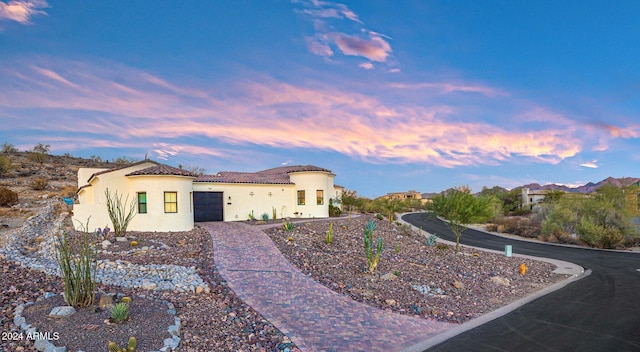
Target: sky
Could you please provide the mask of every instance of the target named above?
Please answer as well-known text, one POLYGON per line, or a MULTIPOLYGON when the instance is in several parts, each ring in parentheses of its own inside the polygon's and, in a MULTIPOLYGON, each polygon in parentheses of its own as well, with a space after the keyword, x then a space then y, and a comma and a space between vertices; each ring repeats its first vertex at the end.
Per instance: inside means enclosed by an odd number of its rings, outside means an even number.
POLYGON ((640 177, 640 21, 640 1, 502 1, 490 0, 404 1, 236 0, 204 1, 0 0, 0 141, 28 151, 39 143, 51 145, 51 154, 85 157, 150 159, 173 166, 198 167, 211 174, 220 171, 256 171, 284 165, 313 165, 329 169, 337 176, 334 182, 369 198, 404 191, 437 192, 453 187, 468 186, 476 193, 484 186, 512 188, 529 183, 579 185, 611 177, 640 177))

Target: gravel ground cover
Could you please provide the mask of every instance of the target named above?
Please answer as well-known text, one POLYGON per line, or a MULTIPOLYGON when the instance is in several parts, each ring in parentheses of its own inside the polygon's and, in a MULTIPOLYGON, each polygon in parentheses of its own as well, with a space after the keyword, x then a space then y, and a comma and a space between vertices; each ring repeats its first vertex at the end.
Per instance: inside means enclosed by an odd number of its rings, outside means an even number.
MULTIPOLYGON (((114 254, 100 254, 98 258, 123 259, 139 264, 172 264, 196 267, 198 273, 209 285, 210 293, 184 293, 123 288, 98 285, 99 292, 124 294, 133 298, 133 302, 144 319, 131 319, 122 326, 129 332, 139 332, 139 338, 151 340, 154 336, 162 347, 162 339, 168 337, 166 320, 158 324, 150 323, 163 317, 167 306, 155 304, 154 300, 166 300, 176 307, 176 315, 181 321, 181 334, 180 351, 266 351, 295 350, 295 345, 269 322, 242 301, 231 291, 215 269, 211 239, 208 233, 199 227, 189 232, 163 233, 147 232, 130 234, 141 240, 152 240, 164 243, 168 248, 150 250, 144 253, 138 253, 122 258, 114 254)), ((0 257, 0 332, 18 331, 13 323, 13 312, 19 304, 29 301, 34 302, 46 292, 60 293, 63 289, 62 279, 48 276, 38 271, 26 269, 12 262, 0 257)), ((106 350, 107 340, 104 331, 112 327, 104 323, 88 322, 84 325, 62 320, 46 325, 46 314, 28 314, 25 308, 24 316, 42 320, 26 321, 35 326, 42 325, 57 332, 68 341, 73 341, 73 348, 67 351, 74 351, 82 345, 86 352, 106 350)), ((35 351, 32 340, 0 340, 0 348, 5 351, 35 351)), ((38 303, 40 312, 47 312, 58 302, 46 300, 38 303)), ((125 335, 118 342, 122 347, 129 335, 125 335)), ((98 322, 105 317, 101 315, 98 322)))
POLYGON ((426 245, 424 236, 405 227, 369 216, 361 216, 350 220, 345 218, 297 223, 292 231, 287 231, 281 226, 265 230, 285 257, 303 272, 327 287, 360 302, 382 309, 454 323, 462 323, 494 310, 568 277, 564 275, 554 274, 555 266, 546 262, 527 260, 463 248, 456 254, 452 246, 439 243, 433 246, 426 245), (372 274, 367 270, 363 236, 365 225, 370 219, 378 225, 373 238, 383 238, 384 249, 377 270, 372 274), (326 244, 326 237, 331 221, 333 225, 333 239, 331 244, 326 244), (525 275, 519 274, 519 266, 524 262, 528 269, 525 275))

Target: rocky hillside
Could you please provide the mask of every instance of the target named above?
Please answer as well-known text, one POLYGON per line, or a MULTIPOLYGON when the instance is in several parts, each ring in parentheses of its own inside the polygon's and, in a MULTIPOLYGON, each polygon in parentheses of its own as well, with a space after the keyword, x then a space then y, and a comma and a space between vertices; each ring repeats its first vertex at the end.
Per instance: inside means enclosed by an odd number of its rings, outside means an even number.
POLYGON ((65 156, 44 155, 37 158, 31 153, 17 152, 19 153, 0 153, 0 157, 3 161, 5 166, 0 174, 0 188, 4 187, 18 194, 18 202, 10 206, 0 206, 0 245, 2 241, 3 234, 21 226, 27 218, 33 215, 50 199, 55 198, 60 199, 60 209, 64 209, 66 206, 61 197, 73 198, 77 190, 77 170, 82 167, 112 167, 117 165, 101 162, 97 162, 92 160, 65 156))
POLYGON ((635 183, 640 182, 640 178, 627 177, 621 178, 617 178, 609 177, 597 183, 590 182, 584 185, 576 187, 570 187, 562 185, 552 184, 542 185, 535 183, 530 184, 521 186, 521 188, 528 188, 532 190, 548 189, 551 190, 558 190, 570 193, 590 193, 595 191, 604 185, 608 184, 613 185, 620 187, 624 187, 629 186, 635 183))

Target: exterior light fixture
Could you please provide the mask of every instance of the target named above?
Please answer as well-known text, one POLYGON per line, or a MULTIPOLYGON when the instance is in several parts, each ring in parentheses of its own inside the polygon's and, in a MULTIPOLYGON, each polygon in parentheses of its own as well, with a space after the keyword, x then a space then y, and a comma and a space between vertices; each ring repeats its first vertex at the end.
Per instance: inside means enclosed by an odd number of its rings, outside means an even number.
POLYGON ((272 196, 272 192, 268 192, 268 196, 271 197, 272 196))
POLYGON ((250 191, 252 192, 249 192, 249 194, 252 198, 254 196, 254 192, 250 191))

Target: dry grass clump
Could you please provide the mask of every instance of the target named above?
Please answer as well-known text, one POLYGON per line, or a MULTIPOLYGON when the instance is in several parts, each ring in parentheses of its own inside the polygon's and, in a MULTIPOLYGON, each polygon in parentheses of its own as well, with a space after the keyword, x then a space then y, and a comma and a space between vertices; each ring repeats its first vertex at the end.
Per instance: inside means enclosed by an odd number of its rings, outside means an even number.
POLYGON ((45 190, 49 183, 49 179, 44 177, 38 177, 33 179, 30 185, 33 190, 40 191, 45 190))
POLYGON ((18 194, 8 188, 3 186, 4 187, 0 187, 0 206, 1 206, 5 207, 14 205, 18 203, 18 194))

